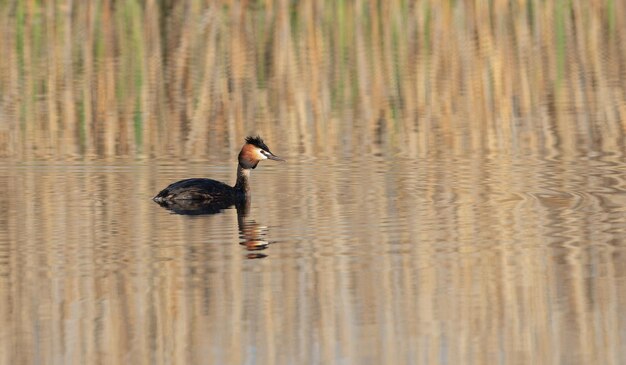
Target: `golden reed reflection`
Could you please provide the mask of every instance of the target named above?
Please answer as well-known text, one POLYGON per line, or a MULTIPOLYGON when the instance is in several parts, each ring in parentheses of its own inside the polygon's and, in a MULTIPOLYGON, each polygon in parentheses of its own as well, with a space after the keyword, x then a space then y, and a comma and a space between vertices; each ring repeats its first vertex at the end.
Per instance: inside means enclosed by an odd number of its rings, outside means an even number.
MULTIPOLYGON (((421 160, 424 170, 415 170, 413 160, 392 162, 387 174, 364 171, 368 184, 341 184, 345 166, 329 167, 325 178, 336 183, 310 205, 279 200, 279 189, 292 196, 294 190, 319 188, 323 176, 291 176, 296 182, 280 185, 280 173, 269 180, 276 191, 255 196, 255 203, 281 216, 280 222, 296 221, 313 227, 313 235, 298 231, 285 242, 272 246, 267 260, 247 260, 237 242, 266 240, 265 230, 240 214, 218 214, 205 219, 166 214, 148 198, 161 183, 146 165, 129 168, 46 166, 8 170, 0 177, 4 214, 0 215, 0 289, 4 294, 0 303, 1 363, 206 363, 334 363, 344 360, 355 363, 439 363, 443 355, 453 363, 493 363, 500 359, 517 363, 551 363, 555 358, 565 362, 618 364, 625 360, 620 338, 625 324, 621 314, 626 299, 623 197, 624 178, 600 161, 565 160, 546 164, 512 160, 478 162, 473 158, 421 160), (578 199, 553 190, 558 187, 581 191, 578 199), (593 177, 614 176, 613 184, 598 184, 593 177), (418 197, 409 196, 408 180, 417 185, 418 197), (354 195, 371 191, 367 201, 354 201, 354 195), (391 197, 383 190, 398 190, 399 197, 391 197), (366 215, 352 213, 359 207, 366 215)), ((275 219, 267 215, 268 226, 276 226, 275 219)), ((357 176, 358 167, 347 171, 357 176)))

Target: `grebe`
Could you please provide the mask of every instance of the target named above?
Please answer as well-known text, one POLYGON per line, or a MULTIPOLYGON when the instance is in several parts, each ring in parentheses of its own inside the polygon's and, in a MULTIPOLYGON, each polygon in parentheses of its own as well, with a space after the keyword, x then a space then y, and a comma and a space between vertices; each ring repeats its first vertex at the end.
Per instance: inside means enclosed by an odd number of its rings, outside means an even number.
POLYGON ((254 137, 249 136, 245 138, 245 143, 238 156, 237 177, 236 183, 232 187, 224 183, 215 180, 202 178, 192 178, 179 181, 171 184, 156 195, 153 200, 162 205, 186 205, 193 202, 203 205, 217 205, 227 207, 239 201, 248 199, 250 193, 249 178, 250 170, 256 168, 257 164, 262 160, 269 159, 279 161, 285 161, 272 153, 267 146, 259 136, 254 137))

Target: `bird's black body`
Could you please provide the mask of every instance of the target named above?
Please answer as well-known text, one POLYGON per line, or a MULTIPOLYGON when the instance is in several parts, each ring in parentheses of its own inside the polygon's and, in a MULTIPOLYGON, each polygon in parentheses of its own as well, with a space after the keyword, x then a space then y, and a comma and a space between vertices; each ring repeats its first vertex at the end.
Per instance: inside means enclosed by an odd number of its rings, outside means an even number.
MULTIPOLYGON (((241 206, 245 206, 249 205, 250 201, 249 197, 238 193, 234 195, 228 195, 218 196, 220 195, 211 196, 210 200, 202 199, 170 199, 157 196, 153 200, 164 208, 169 210, 174 213, 184 215, 210 215, 219 213, 226 209, 233 207, 236 207, 239 212, 241 206)), ((183 192, 181 196, 186 196, 183 192)), ((202 180, 209 180, 207 179, 199 179, 202 180)))
POLYGON ((207 203, 222 200, 235 200, 238 198, 243 198, 245 195, 243 191, 239 191, 232 187, 219 181, 203 178, 191 178, 172 183, 160 192, 154 197, 154 201, 161 202, 175 200, 200 200, 207 203))

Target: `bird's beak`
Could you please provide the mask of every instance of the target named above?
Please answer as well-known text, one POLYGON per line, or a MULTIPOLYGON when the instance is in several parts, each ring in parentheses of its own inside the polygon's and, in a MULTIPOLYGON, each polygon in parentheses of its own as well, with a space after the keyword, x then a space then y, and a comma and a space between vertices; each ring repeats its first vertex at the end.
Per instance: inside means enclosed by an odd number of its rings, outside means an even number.
POLYGON ((277 161, 281 161, 285 162, 285 160, 277 156, 270 152, 267 154, 267 158, 273 160, 277 161))

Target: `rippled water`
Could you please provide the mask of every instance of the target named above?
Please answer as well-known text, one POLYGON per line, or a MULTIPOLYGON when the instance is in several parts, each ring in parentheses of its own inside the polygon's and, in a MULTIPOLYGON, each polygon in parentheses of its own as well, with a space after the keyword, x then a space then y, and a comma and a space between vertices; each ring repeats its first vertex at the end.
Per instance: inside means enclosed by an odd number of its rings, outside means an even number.
POLYGON ((499 1, 482 2, 398 1, 176 1, 96 0, 67 2, 0 1, 0 253, 0 364, 626 364, 626 158, 626 21, 626 8, 620 1, 499 1), (183 214, 160 207, 150 199, 168 184, 187 177, 206 177, 234 183, 237 155, 246 135, 259 133, 285 162, 263 161, 252 173, 252 202, 211 214, 183 214))
POLYGON ((235 178, 232 162, 196 161, 183 165, 148 160, 15 163, 2 165, 3 214, 0 228, 2 249, 1 276, 4 356, 7 362, 83 363, 87 362, 194 363, 462 363, 467 361, 529 363, 618 363, 624 360, 625 303, 624 240, 626 232, 626 168, 621 155, 593 153, 573 159, 557 156, 546 158, 504 155, 428 156, 418 158, 366 155, 350 158, 305 158, 274 141, 271 149, 288 157, 287 164, 264 161, 252 175, 253 198, 248 211, 231 209, 212 215, 178 215, 160 207, 149 199, 167 183, 188 176, 212 176, 229 182, 235 178))

